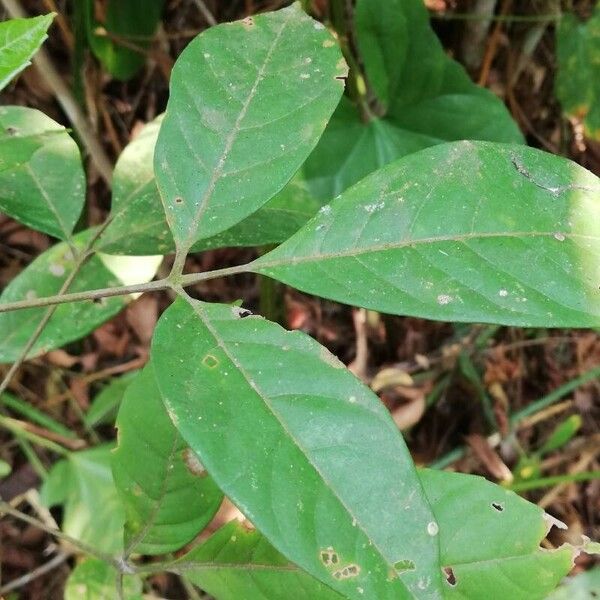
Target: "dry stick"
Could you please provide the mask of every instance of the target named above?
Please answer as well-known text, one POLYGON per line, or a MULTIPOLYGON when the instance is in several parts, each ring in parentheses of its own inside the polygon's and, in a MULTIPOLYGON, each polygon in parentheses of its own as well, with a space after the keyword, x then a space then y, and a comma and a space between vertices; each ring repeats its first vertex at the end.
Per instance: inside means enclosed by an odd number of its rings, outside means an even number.
POLYGON ((70 557, 70 553, 61 552, 53 558, 39 567, 24 575, 9 582, 0 588, 0 595, 6 594, 9 592, 29 584, 33 580, 51 571, 59 566, 63 563, 70 557))
POLYGON ((217 25, 217 21, 210 11, 207 7, 203 0, 194 0, 197 7, 202 14, 205 19, 210 26, 214 26, 217 25))
MULTIPOLYGON (((110 185, 113 170, 111 162, 90 127, 83 113, 71 93, 54 67, 46 51, 42 47, 34 57, 33 61, 41 76, 52 91, 83 143, 102 178, 110 185)), ((0 0, 12 18, 26 18, 26 14, 18 0, 0 0)))

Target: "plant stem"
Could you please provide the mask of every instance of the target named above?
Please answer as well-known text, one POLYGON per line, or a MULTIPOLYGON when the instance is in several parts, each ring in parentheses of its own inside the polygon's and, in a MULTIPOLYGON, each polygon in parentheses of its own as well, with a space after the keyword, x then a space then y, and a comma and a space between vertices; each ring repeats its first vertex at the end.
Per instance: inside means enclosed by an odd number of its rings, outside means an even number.
POLYGON ((584 472, 539 478, 534 480, 517 482, 506 486, 505 487, 515 492, 523 492, 546 487, 551 487, 558 484, 576 482, 581 482, 596 479, 600 479, 600 471, 587 471, 589 472, 584 472))
MULTIPOLYGON (((168 276, 167 278, 145 283, 125 286, 84 291, 19 301, 4 304, 0 304, 0 313, 23 309, 50 306, 66 303, 98 299, 154 291, 159 291, 171 288, 175 285, 168 276)), ((230 275, 249 272, 252 263, 200 273, 194 273, 181 276, 176 284, 182 287, 187 287, 203 281, 230 275)))

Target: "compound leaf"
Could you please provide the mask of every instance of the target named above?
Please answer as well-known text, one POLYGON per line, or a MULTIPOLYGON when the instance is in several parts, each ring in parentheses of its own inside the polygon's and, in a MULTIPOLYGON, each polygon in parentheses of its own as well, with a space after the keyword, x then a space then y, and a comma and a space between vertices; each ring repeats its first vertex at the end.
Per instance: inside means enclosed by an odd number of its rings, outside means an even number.
POLYGON ((491 92, 474 84, 461 65, 449 57, 432 29, 422 0, 358 0, 354 20, 358 50, 365 68, 366 79, 378 100, 374 114, 361 115, 359 108, 346 99, 338 107, 315 150, 306 162, 303 172, 310 185, 311 192, 320 199, 329 200, 376 169, 403 156, 436 144, 466 139, 519 143, 524 139, 502 102, 491 92))
MULTIPOLYGON (((60 304, 57 308, 28 355, 31 358, 83 337, 116 314, 131 300, 132 295, 103 299, 96 302, 88 301, 60 304)), ((57 294, 77 262, 72 251, 65 241, 50 248, 39 256, 10 282, 0 296, 0 304, 57 294)), ((93 256, 84 264, 69 289, 73 292, 120 286, 126 284, 141 283, 152 279, 163 257, 123 257, 98 254, 93 256)), ((15 361, 46 312, 45 306, 0 313, 0 363, 15 361)), ((84 250, 94 230, 87 230, 73 237, 73 247, 78 251, 84 250)))
MULTIPOLYGON (((103 252, 126 254, 165 254, 173 251, 175 246, 165 215, 154 176, 153 156, 162 116, 145 126, 139 136, 126 147, 116 164, 112 185, 113 191, 112 218, 97 245, 103 252)), ((200 240, 191 249, 197 251, 214 248, 240 246, 257 246, 282 242, 298 230, 318 209, 320 205, 308 192, 305 183, 296 177, 279 193, 255 212, 232 227, 212 237, 200 240)))
MULTIPOLYGON (((86 558, 75 567, 66 582, 64 596, 64 600, 113 600, 117 594, 117 571, 110 565, 103 561, 93 558, 86 558)), ((123 597, 127 600, 142 600, 142 582, 139 577, 132 575, 124 575, 123 580, 123 597)))
POLYGON ((177 244, 187 251, 197 240, 213 236, 229 228, 257 210, 280 190, 298 169, 315 145, 341 96, 346 69, 339 47, 326 29, 306 15, 296 3, 288 8, 208 29, 189 44, 176 63, 171 80, 171 94, 155 151, 155 171, 168 222, 177 244))
POLYGON ((310 293, 383 312, 451 321, 489 322, 510 325, 553 327, 584 327, 600 325, 600 182, 593 174, 566 159, 521 146, 500 145, 484 142, 457 142, 430 148, 400 160, 372 174, 324 208, 293 237, 255 262, 252 269, 310 293))
POLYGON ((587 22, 580 22, 574 14, 563 14, 556 29, 557 55, 558 64, 556 82, 556 94, 566 114, 575 119, 582 121, 586 135, 593 139, 600 140, 600 4, 597 4, 592 16, 587 22))
POLYGON ((187 579, 218 600, 264 600, 267 589, 269 600, 288 600, 292 597, 296 600, 342 600, 342 596, 291 563, 272 546, 261 533, 234 520, 224 526, 216 532, 206 541, 175 562, 169 570, 182 573, 187 579))
POLYGON ((13 106, 0 107, 0 210, 29 226, 63 240, 70 239, 74 227, 80 216, 85 200, 85 177, 78 147, 65 128, 35 109, 13 106))
POLYGON ((110 466, 110 455, 112 446, 104 445, 88 450, 70 453, 68 457, 54 465, 42 487, 41 496, 46 506, 63 505, 64 513, 61 529, 67 534, 99 550, 112 553, 122 551, 123 547, 123 537, 124 511, 114 484, 110 466))
POLYGON ((0 90, 5 87, 10 80, 28 66, 31 58, 39 48, 47 37, 47 31, 53 20, 55 14, 48 14, 28 19, 12 19, 0 23, 0 90))
POLYGON ((280 552, 318 579, 350 598, 409 598, 416 589, 422 598, 435 598, 441 586, 437 552, 436 526, 406 447, 389 414, 376 397, 329 352, 302 332, 287 332, 278 325, 258 317, 240 318, 245 312, 234 306, 202 303, 189 299, 178 299, 160 318, 153 341, 152 358, 160 391, 175 426, 226 495, 230 497, 280 552))
POLYGON ((209 521, 220 506, 222 494, 191 450, 183 440, 171 422, 165 410, 155 380, 152 365, 147 365, 130 385, 125 393, 117 419, 118 445, 112 456, 112 468, 116 486, 125 508, 125 553, 162 554, 177 550, 190 541, 209 521))
POLYGON ((542 600, 571 569, 573 562, 573 549, 566 546, 552 552, 539 547, 554 520, 541 509, 513 493, 476 476, 427 470, 418 473, 439 526, 440 557, 446 580, 444 595, 448 600, 468 598, 472 600, 486 600, 490 598, 510 598, 514 600, 542 600))

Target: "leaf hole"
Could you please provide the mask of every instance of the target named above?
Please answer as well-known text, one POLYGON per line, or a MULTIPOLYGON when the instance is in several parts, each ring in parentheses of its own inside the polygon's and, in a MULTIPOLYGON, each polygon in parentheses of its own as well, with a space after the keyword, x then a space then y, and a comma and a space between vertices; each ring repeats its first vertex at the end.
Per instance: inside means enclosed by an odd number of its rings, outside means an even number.
POLYGON ((17 134, 18 132, 18 130, 14 127, 11 126, 6 128, 6 133, 11 136, 13 136, 17 134))
POLYGON ((347 579, 357 577, 360 572, 360 566, 356 564, 350 564, 338 570, 333 573, 333 577, 339 580, 347 579))
POLYGON ((203 364, 210 369, 213 369, 217 367, 220 363, 220 362, 215 356, 211 354, 208 354, 203 358, 202 363, 203 364))
POLYGON ((493 509, 499 512, 503 512, 504 510, 504 504, 499 502, 492 502, 491 505, 493 509))
POLYGON ((175 197, 174 202, 175 204, 180 205, 184 202, 182 197, 175 197))
POLYGON ((454 573, 452 568, 450 567, 444 567, 443 570, 446 581, 449 585, 453 587, 456 585, 457 581, 454 573))
POLYGON ((402 572, 415 570, 415 563, 412 561, 407 559, 403 559, 394 563, 394 567, 395 571, 400 573, 402 572))

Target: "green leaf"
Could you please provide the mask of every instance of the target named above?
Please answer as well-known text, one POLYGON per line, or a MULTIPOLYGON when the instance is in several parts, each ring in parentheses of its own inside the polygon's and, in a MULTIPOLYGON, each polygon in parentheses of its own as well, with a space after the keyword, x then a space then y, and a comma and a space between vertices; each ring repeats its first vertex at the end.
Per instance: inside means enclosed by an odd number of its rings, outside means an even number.
POLYGON ((94 0, 85 0, 86 6, 87 33, 90 46, 107 71, 114 77, 121 80, 126 80, 134 76, 145 63, 147 50, 159 23, 165 0, 110 0, 106 2, 104 22, 100 23, 94 19, 94 0))
MULTIPOLYGON (((59 305, 28 355, 31 358, 83 337, 116 314, 131 300, 132 295, 105 299, 96 302, 84 301, 59 305)), ((76 262, 67 243, 62 242, 45 251, 12 280, 0 296, 0 304, 57 294, 76 262)), ((81 269, 68 291, 75 292, 144 282, 152 279, 163 257, 116 257, 98 254, 91 257, 81 269)), ((0 363, 13 362, 19 357, 24 346, 45 314, 46 308, 42 307, 0 313, 0 330, 3 334, 0 340, 0 363)), ((74 249, 82 251, 93 234, 93 230, 86 230, 73 238, 74 249)))
POLYGON ((433 147, 400 160, 372 174, 324 208, 293 237, 255 262, 252 269, 309 293, 383 312, 451 321, 489 322, 510 325, 550 327, 584 327, 600 325, 600 185, 597 177, 570 161, 530 148, 481 142, 460 142, 433 147))
MULTIPOLYGON (((64 600, 112 600, 117 597, 117 571, 110 565, 103 561, 93 558, 86 558, 76 566, 67 580, 64 595, 64 600)), ((136 576, 126 574, 123 578, 123 599, 128 600, 142 600, 142 581, 136 576)))
POLYGON ((189 44, 177 61, 171 77, 171 94, 155 152, 155 172, 170 227, 178 246, 187 251, 197 240, 213 236, 229 228, 257 210, 279 191, 299 168, 314 147, 341 95, 346 68, 339 49, 329 32, 302 11, 296 2, 288 8, 208 29, 189 44))
POLYGON ((423 470, 418 473, 440 528, 439 534, 440 556, 446 579, 444 598, 451 599, 487 600, 491 598, 509 598, 513 600, 542 600, 571 569, 573 562, 573 549, 566 546, 552 552, 539 547, 552 523, 558 523, 537 506, 526 501, 514 493, 475 476, 429 470, 423 470))
POLYGON ((433 145, 456 140, 469 139, 521 143, 523 138, 502 102, 491 92, 474 84, 461 65, 449 58, 429 24, 427 13, 422 0, 358 0, 355 12, 356 39, 368 82, 380 102, 375 114, 361 115, 359 109, 346 99, 338 107, 317 147, 304 166, 304 174, 310 184, 311 191, 319 198, 330 199, 378 168, 403 156, 433 145))
POLYGON ((120 377, 114 378, 93 398, 91 405, 84 417, 84 422, 88 427, 92 427, 103 424, 113 424, 125 392, 129 385, 137 375, 137 370, 128 373, 120 377))
POLYGON ((563 420, 553 431, 543 444, 538 451, 540 455, 548 453, 563 447, 574 437, 579 430, 582 424, 582 417, 578 414, 574 414, 563 420))
POLYGON ((221 488, 280 552, 318 579, 350 598, 409 598, 417 588, 421 598, 434 598, 441 586, 435 533, 437 526, 427 504, 407 448, 389 414, 370 389, 361 383, 326 349, 301 332, 287 332, 278 325, 258 317, 240 318, 245 312, 236 306, 203 304, 190 298, 177 300, 160 318, 153 341, 152 358, 161 395, 176 427, 221 488), (393 568, 399 561, 411 566, 399 573, 393 568), (419 587, 424 576, 430 577, 424 590, 419 587))
POLYGON ((85 199, 85 177, 78 147, 65 128, 37 110, 15 106, 0 107, 0 210, 30 227, 64 240, 69 239, 82 210, 85 199))
MULTIPOLYGON (((98 243, 98 247, 107 253, 140 254, 163 254, 174 251, 175 245, 167 223, 154 175, 152 159, 162 116, 145 126, 137 138, 126 147, 116 164, 112 183, 113 189, 112 219, 98 243)), ((193 247, 194 251, 223 247, 244 246, 257 246, 282 242, 298 230, 318 209, 320 204, 310 196, 304 183, 296 177, 284 189, 254 213, 232 227, 217 235, 197 242, 193 247)))
POLYGON ((570 117, 583 122, 585 134, 592 139, 600 140, 600 4, 597 3, 592 17, 586 22, 581 22, 572 14, 563 14, 556 31, 557 57, 558 64, 556 82, 556 94, 566 114, 570 117))
POLYGON ((600 593, 600 567, 596 567, 586 572, 581 573, 573 577, 567 578, 559 588, 549 596, 545 600, 590 600, 597 597, 600 593))
POLYGON ((126 391, 117 419, 118 445, 112 456, 113 476, 126 511, 125 538, 126 553, 163 554, 180 549, 208 524, 220 506, 223 496, 192 451, 183 440, 171 422, 164 408, 151 365, 147 365, 126 391))
POLYGON ((53 13, 28 19, 12 19, 0 23, 0 90, 5 87, 10 80, 28 66, 31 58, 39 48, 47 37, 46 33, 54 18, 53 13))
POLYGON ((12 466, 8 463, 2 460, 0 460, 0 478, 4 478, 10 474, 12 470, 12 466))
POLYGON ((332 590, 297 567, 271 546, 264 536, 254 529, 250 529, 236 521, 231 521, 216 532, 205 542, 195 548, 175 562, 169 570, 182 573, 187 579, 218 600, 264 600, 266 590, 270 600, 340 600, 344 597, 332 590))
POLYGON ((62 530, 67 534, 99 550, 106 552, 120 552, 123 548, 123 528, 125 516, 121 502, 114 484, 110 466, 110 457, 112 446, 104 445, 88 450, 71 453, 68 458, 60 461, 53 467, 42 488, 41 495, 45 504, 50 507, 58 504, 63 505, 64 511, 62 530))

